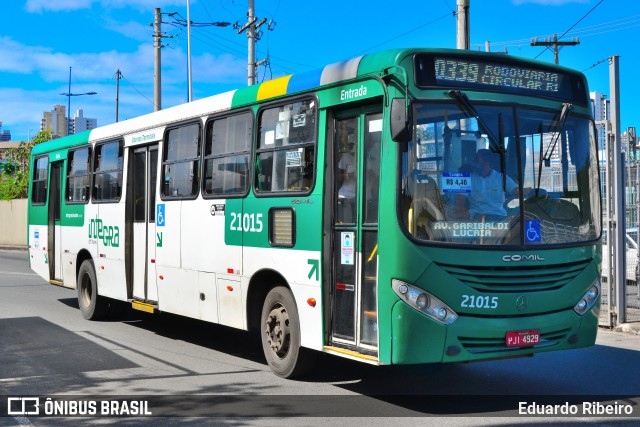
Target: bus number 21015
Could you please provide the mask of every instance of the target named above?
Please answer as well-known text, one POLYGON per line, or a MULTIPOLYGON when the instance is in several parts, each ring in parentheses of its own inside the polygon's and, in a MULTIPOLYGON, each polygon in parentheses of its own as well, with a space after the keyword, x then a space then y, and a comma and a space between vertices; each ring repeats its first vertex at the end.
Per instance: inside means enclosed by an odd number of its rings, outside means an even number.
POLYGON ((231 217, 230 230, 233 231, 256 232, 258 233, 262 232, 263 228, 263 221, 262 223, 263 213, 256 213, 243 213, 245 214, 240 213, 230 212, 231 217))
POLYGON ((462 295, 461 307, 468 308, 494 309, 498 309, 498 297, 481 296, 467 295, 462 295))

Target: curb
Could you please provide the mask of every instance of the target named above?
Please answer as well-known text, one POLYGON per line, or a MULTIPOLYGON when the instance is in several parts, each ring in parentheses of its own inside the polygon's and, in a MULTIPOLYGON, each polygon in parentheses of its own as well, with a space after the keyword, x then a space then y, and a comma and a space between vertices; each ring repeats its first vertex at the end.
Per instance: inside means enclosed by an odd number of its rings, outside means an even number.
POLYGON ((0 250, 22 251, 26 251, 28 250, 28 246, 18 245, 0 245, 0 250))
POLYGON ((623 323, 613 328, 614 331, 621 332, 629 333, 633 334, 640 335, 640 324, 638 323, 623 323))

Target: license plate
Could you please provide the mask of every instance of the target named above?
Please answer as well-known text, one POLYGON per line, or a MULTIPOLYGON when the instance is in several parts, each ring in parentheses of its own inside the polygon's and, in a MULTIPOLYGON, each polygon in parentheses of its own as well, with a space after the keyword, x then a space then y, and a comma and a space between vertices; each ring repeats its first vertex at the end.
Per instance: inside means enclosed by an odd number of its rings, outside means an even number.
POLYGON ((540 342, 540 334, 539 330, 522 330, 520 331, 510 331, 506 333, 506 347, 532 346, 540 342))

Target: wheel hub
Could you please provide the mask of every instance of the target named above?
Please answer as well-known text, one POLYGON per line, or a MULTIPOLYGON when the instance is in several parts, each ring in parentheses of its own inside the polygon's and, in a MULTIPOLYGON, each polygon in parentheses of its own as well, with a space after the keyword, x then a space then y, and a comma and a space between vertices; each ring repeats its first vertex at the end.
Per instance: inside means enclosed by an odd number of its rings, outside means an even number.
POLYGON ((267 318, 265 332, 267 336, 267 340, 272 350, 281 358, 285 357, 288 351, 290 342, 290 336, 289 317, 283 306, 277 306, 270 312, 267 318))

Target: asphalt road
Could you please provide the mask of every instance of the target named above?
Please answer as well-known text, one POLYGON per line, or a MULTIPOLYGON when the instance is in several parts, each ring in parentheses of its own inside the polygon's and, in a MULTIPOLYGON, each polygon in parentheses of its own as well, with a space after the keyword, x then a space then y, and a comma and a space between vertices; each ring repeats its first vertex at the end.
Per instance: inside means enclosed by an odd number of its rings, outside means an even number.
MULTIPOLYGON (((580 423, 637 425, 640 413, 640 336, 600 329, 596 347, 544 354, 529 358, 454 365, 375 367, 323 354, 311 376, 304 381, 283 380, 270 373, 256 337, 246 332, 170 315, 151 315, 130 310, 121 318, 97 323, 83 320, 79 312, 75 291, 50 285, 29 270, 25 251, 0 251, 0 425, 68 425, 70 419, 42 414, 48 396, 62 405, 48 407, 68 416, 71 402, 83 399, 96 405, 96 415, 82 418, 83 424, 108 425, 136 424, 171 425, 175 424, 282 425, 317 425, 388 424, 489 425, 580 423), (120 412, 124 401, 130 416, 134 415, 131 402, 138 400, 153 416, 115 418, 99 416, 103 400, 116 400, 120 412), (40 398, 39 416, 15 414, 9 398, 31 396, 40 398), (529 417, 528 404, 538 409, 557 404, 578 412, 560 420, 548 415, 529 417), (634 417, 597 414, 605 406, 634 417)), ((89 411, 91 407, 76 406, 76 412, 89 411)))

